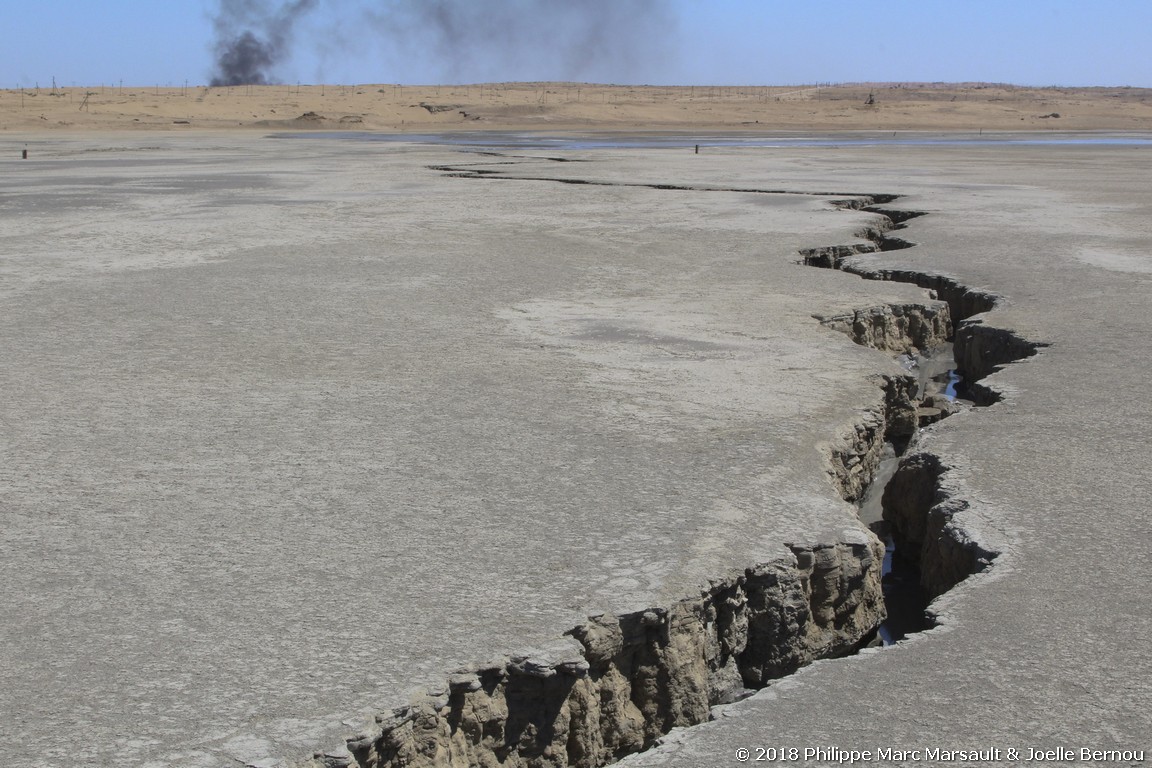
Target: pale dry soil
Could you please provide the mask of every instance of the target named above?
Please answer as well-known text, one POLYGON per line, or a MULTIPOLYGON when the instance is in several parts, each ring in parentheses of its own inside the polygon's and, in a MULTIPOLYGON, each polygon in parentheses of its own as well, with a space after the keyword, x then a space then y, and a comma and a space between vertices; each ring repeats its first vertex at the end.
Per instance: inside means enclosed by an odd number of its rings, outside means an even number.
MULTIPOLYGON (((719 714, 716 721, 669 737, 665 746, 624 761, 629 766, 739 765, 737 749, 796 748, 871 751, 871 765, 930 765, 929 750, 1001 750, 998 764, 1007 764, 1008 751, 1069 749, 1073 759, 1048 759, 1054 765, 1130 764, 1081 758, 1081 750, 1152 750, 1152 694, 1150 564, 1148 432, 1152 414, 1148 399, 1131 393, 1149 376, 1148 313, 1152 303, 1152 198, 1147 183, 1152 154, 1142 149, 1037 149, 875 149, 804 158, 810 178, 869 179, 865 185, 902 190, 901 206, 932 212, 908 229, 916 248, 862 258, 868 264, 946 272, 967 285, 998 291, 1008 302, 985 320, 1050 345, 1037 356, 990 377, 1006 401, 950 418, 923 434, 920 446, 946 458, 971 507, 956 519, 973 537, 1002 553, 990 571, 968 580, 932 605, 942 625, 889 651, 815 664, 719 714)), ((827 765, 835 758, 817 757, 794 764, 827 765)))
POLYGON ((1152 747, 1148 509, 1147 315, 1152 284, 1152 154, 1144 147, 993 147, 571 152, 572 163, 469 155, 446 148, 199 135, 179 136, 54 137, 29 161, 16 160, 16 139, 3 144, 3 413, 0 749, 30 765, 275 765, 339 743, 373 715, 455 667, 551 640, 590 613, 639 609, 692 595, 706 579, 779 556, 786 541, 838 538, 859 524, 828 483, 820 447, 876 399, 873 375, 895 364, 816 324, 811 315, 925 297, 921 290, 795 265, 797 248, 852 241, 868 214, 832 211, 823 197, 444 178, 427 165, 472 163, 525 175, 820 192, 903 193, 898 205, 931 212, 902 232, 919 247, 865 258, 949 275, 1008 298, 987 320, 1051 346, 992 378, 1006 401, 930 427, 922 443, 948 459, 972 506, 960 522, 1001 557, 934 605, 943 626, 889 651, 816 664, 631 762, 668 765, 737 765, 736 747, 1152 747))
MULTIPOLYGON (((271 766, 339 745, 383 711, 456 668, 552 641, 589 615, 669 605, 717 578, 790 554, 785 543, 860 537, 854 512, 829 485, 821 447, 881 398, 873 373, 895 371, 894 363, 817 324, 812 314, 923 296, 910 286, 877 286, 797 265, 797 248, 850 238, 868 215, 833 211, 824 197, 562 185, 543 181, 479 181, 445 176, 428 165, 509 161, 445 148, 316 140, 304 142, 217 135, 52 137, 29 160, 5 159, 0 213, 3 318, 0 598, 0 751, 33 766, 271 766)), ((627 182, 699 181, 813 191, 854 190, 868 178, 811 178, 797 160, 735 153, 699 160, 682 152, 571 154, 580 164, 514 157, 519 172, 549 176, 558 170, 627 182)))

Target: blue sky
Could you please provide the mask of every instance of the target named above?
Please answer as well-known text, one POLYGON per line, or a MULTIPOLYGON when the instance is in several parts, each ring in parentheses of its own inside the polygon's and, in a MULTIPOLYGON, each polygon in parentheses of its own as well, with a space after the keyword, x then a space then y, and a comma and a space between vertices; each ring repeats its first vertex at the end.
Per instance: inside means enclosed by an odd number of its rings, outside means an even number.
MULTIPOLYGON (((476 25, 477 11, 528 0, 455 0, 465 11, 460 39, 432 38, 413 28, 415 16, 393 28, 390 13, 406 3, 415 8, 422 0, 309 0, 315 4, 293 25, 284 56, 268 73, 279 82, 416 83, 565 79, 620 83, 785 85, 818 82, 873 81, 991 81, 1033 85, 1126 85, 1152 87, 1152 55, 1146 52, 1152 24, 1152 0, 689 0, 624 0, 658 8, 659 24, 646 20, 631 32, 619 18, 603 24, 616 36, 584 58, 579 40, 546 41, 526 26, 518 37, 496 40, 476 25)), ((174 85, 207 83, 214 73, 213 20, 220 0, 0 0, 0 88, 63 85, 174 85)), ((572 20, 539 19, 541 30, 572 26, 572 20)), ((577 9, 584 2, 602 7, 604 0, 569 0, 568 7, 577 9)))

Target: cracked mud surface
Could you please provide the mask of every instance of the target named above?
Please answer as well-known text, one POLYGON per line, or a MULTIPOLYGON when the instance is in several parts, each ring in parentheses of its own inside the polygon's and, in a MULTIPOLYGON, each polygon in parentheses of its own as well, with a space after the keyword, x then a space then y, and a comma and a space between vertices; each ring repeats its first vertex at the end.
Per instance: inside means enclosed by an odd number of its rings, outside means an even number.
MULTIPOLYGON (((969 326, 966 344, 996 326, 1011 331, 991 346, 1003 351, 1025 338, 1048 342, 1048 349, 1025 365, 1008 365, 984 381, 994 392, 992 407, 973 410, 928 428, 906 460, 906 476, 936 474, 942 456, 950 467, 945 487, 919 506, 968 499, 953 519, 972 539, 999 553, 992 568, 932 603, 940 626, 891 651, 815 665, 724 711, 718 721, 665 738, 663 745, 623 764, 675 766, 735 763, 735 748, 777 745, 875 750, 1078 744, 1115 749, 1148 748, 1150 691, 1138 681, 1148 675, 1145 597, 1125 585, 1150 575, 1134 552, 1146 550, 1137 488, 1148 484, 1148 470, 1125 459, 1152 416, 1142 403, 1121 418, 1115 409, 1136 378, 1115 372, 1106 357, 1142 337, 1138 320, 1152 285, 1139 277, 1152 249, 1152 234, 1139 214, 1150 202, 1137 181, 1150 158, 1122 153, 946 153, 937 156, 882 153, 839 158, 849 173, 885 167, 876 180, 904 181, 899 206, 932 212, 912 223, 916 248, 885 253, 874 247, 836 253, 853 273, 884 279, 939 273, 940 299, 987 313, 969 326), (933 168, 934 181, 918 180, 908 168, 933 168), (947 293, 951 286, 970 286, 967 294, 947 293), (980 296, 1006 296, 992 307, 980 296)), ((962 365, 991 371, 996 353, 962 360, 962 365)), ((905 764, 897 757, 870 764, 905 764)))
MULTIPOLYGON (((1060 508, 1082 509, 1076 478, 1092 471, 1092 453, 1067 443, 1068 475, 1021 496, 1044 473, 1026 439, 1065 428, 1068 387, 1097 349, 1041 297, 1054 290, 1022 251, 988 239, 987 223, 1007 219, 1066 264, 1108 246, 1091 235, 1106 212, 1059 218, 1066 249, 1046 233, 1069 180, 1034 157, 1020 162, 1011 183, 972 180, 971 151, 915 158, 965 182, 921 186, 862 152, 828 165, 817 153, 757 158, 738 152, 701 165, 668 152, 615 156, 609 173, 632 186, 490 185, 474 196, 419 173, 422 166, 454 164, 433 150, 374 150, 346 168, 334 147, 289 160, 243 149, 262 182, 230 178, 237 153, 180 145, 167 160, 196 158, 214 181, 171 206, 131 189, 142 174, 170 175, 171 161, 150 172, 119 159, 81 171, 60 163, 18 183, 49 198, 77 187, 110 188, 111 214, 51 207, 52 236, 21 217, 24 238, 4 247, 15 333, 5 341, 11 406, 5 575, 19 585, 2 603, 18 665, 5 667, 5 741, 45 766, 69 761, 201 765, 303 758, 370 717, 449 669, 547 641, 590 615, 671 604, 720 573, 764 561, 787 541, 831 539, 853 522, 853 511, 831 491, 817 445, 878 404, 873 374, 890 363, 811 320, 924 297, 918 287, 865 282, 792 264, 799 249, 850 239, 875 219, 866 212, 828 211, 819 199, 742 190, 780 188, 912 190, 908 205, 934 212, 916 224, 916 248, 860 256, 880 269, 951 273, 959 283, 1011 297, 996 319, 1020 338, 1052 340, 1044 356, 991 377, 1004 401, 933 427, 924 444, 955 462, 951 477, 974 503, 963 525, 1006 554, 976 590, 962 587, 935 607, 944 626, 894 653, 819 664, 726 711, 725 718, 633 760, 677 763, 760 738, 770 713, 774 735, 799 739, 813 723, 842 741, 957 734, 977 723, 1006 738, 1012 723, 981 721, 988 696, 1037 713, 1059 694, 1071 717, 1089 704, 1107 709, 1114 742, 1147 732, 1145 697, 1112 672, 1139 673, 1131 648, 1092 634, 1103 654, 1070 677, 1044 671, 1085 637, 1087 609, 1142 567, 1117 546, 1085 599, 1060 584, 1083 584, 1082 529, 1063 542, 1034 519, 1060 530, 1060 508), (916 734, 876 721, 867 694, 878 674, 889 687, 917 689, 916 734), (1001 642, 966 612, 975 604, 985 616, 1012 605, 1010 627, 1047 651, 1020 653, 1018 637, 1001 642), (1023 566, 1039 570, 1066 613, 1020 607, 1023 566), (199 530, 179 510, 188 504, 212 525, 199 530), (234 459, 223 466, 196 448, 210 445, 234 459), (944 670, 937 654, 979 661, 944 670), (558 429, 570 437, 562 446, 541 440, 558 429)), ((1146 285, 1076 266, 1080 291, 1108 291, 1108 334, 1090 334, 1101 350, 1113 349, 1146 285)), ((1117 526, 1136 522, 1125 482, 1101 490, 1117 526)), ((1125 372, 1088 399, 1098 419, 1125 372)), ((1103 475, 1140 477, 1138 467, 1111 464, 1103 475)), ((1090 554, 1112 533, 1093 525, 1090 554)), ((596 179, 585 163, 564 171, 596 179)), ((1116 614, 1138 627, 1129 603, 1116 614)), ((1112 430, 1121 445, 1137 432, 1112 430)), ((1123 412, 1147 420, 1138 403, 1123 412)), ((1110 185, 1125 174, 1107 165, 1110 185)))
MULTIPOLYGON (((207 766, 301 760, 366 728, 374 717, 454 669, 549 643, 590 616, 671 605, 714 580, 795 555, 786 545, 856 540, 855 512, 827 485, 819 444, 882 398, 870 375, 888 365, 812 321, 813 306, 857 306, 877 296, 872 286, 828 287, 829 276, 793 263, 795 251, 838 232, 815 195, 758 195, 530 184, 478 185, 427 171, 460 155, 444 150, 387 146, 352 155, 333 143, 287 157, 276 142, 209 145, 183 140, 162 148, 96 153, 76 145, 20 166, 5 195, 5 310, 4 596, 3 745, 43 765, 90 764, 207 766)), ((917 288, 886 289, 892 301, 914 298, 917 288)))
MULTIPOLYGON (((694 727, 714 718, 713 708, 740 700, 817 660, 835 658, 861 647, 883 619, 880 562, 892 557, 894 578, 920 581, 919 587, 900 586, 917 604, 892 604, 886 585, 883 598, 904 627, 919 631, 936 624, 909 615, 970 576, 985 571, 1000 552, 987 549, 959 519, 971 504, 948 475, 952 468, 938 456, 918 448, 919 425, 938 422, 955 411, 941 411, 912 375, 883 377, 884 403, 846 430, 829 451, 830 478, 844 499, 862 506, 883 474, 883 518, 896 551, 886 556, 875 539, 862 531, 854 541, 791 548, 793 557, 749 567, 741 577, 713 580, 700 596, 622 616, 598 615, 568 633, 580 642, 456 672, 445 684, 378 718, 380 726, 348 741, 349 752, 317 753, 318 762, 328 768, 443 765, 449 764, 595 768, 644 751, 673 730, 694 727), (893 472, 881 472, 881 454, 893 443, 901 455, 893 472)), ((942 286, 947 303, 893 304, 820 320, 825 326, 842 330, 857 344, 906 357, 948 345, 960 363, 976 363, 971 370, 961 369, 970 390, 999 394, 978 381, 999 366, 1033 355, 1038 347, 1000 329, 981 325, 985 333, 968 332, 973 323, 962 301, 973 291, 935 275, 900 272, 896 281, 942 286)), ((877 195, 832 202, 837 209, 877 212, 881 222, 859 233, 890 251, 914 246, 883 234, 924 213, 876 209, 877 195)), ((851 245, 801 251, 806 265, 851 270, 848 261, 816 259, 814 253, 859 253, 851 245)), ((578 339, 637 340, 645 335, 601 328, 578 339)), ((454 177, 490 179, 504 176, 463 173, 448 165, 433 168, 454 177)), ((661 184, 650 188, 691 192, 718 191, 661 184)), ((996 296, 986 295, 987 307, 995 307, 996 296)), ((665 352, 670 339, 655 339, 665 352)))

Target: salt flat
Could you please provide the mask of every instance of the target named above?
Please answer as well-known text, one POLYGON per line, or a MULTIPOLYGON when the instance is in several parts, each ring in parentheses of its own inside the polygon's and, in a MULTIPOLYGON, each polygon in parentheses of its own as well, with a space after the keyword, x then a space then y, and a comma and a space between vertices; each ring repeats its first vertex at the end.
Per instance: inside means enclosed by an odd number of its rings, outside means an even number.
POLYGON ((40 139, 28 161, 6 143, 3 187, 2 488, 0 749, 28 765, 267 766, 303 760, 363 729, 373 716, 458 667, 552 641, 589 615, 656 607, 697 593, 709 580, 790 554, 785 543, 858 537, 862 528, 828 481, 824 446, 883 398, 873 373, 895 371, 895 363, 818 324, 811 316, 889 300, 925 299, 913 286, 873 284, 796 264, 798 248, 848 239, 869 215, 833 210, 823 196, 464 180, 428 166, 513 163, 519 173, 584 175, 628 183, 709 182, 810 192, 867 192, 904 183, 869 168, 844 171, 824 153, 691 155, 682 151, 567 153, 572 161, 482 156, 442 147, 211 136, 110 135, 40 139))

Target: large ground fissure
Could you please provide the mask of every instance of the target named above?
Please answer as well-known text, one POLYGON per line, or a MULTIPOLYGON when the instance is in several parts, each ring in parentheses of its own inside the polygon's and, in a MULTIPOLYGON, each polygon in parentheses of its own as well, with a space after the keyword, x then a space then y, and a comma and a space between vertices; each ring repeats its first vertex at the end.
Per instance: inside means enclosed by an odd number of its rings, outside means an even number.
MULTIPOLYGON (((863 526, 835 541, 789 544, 791 556, 748 566, 743 573, 713 580, 696 595, 630 614, 593 616, 548 647, 446 675, 444 686, 416 693, 409 705, 377 717, 377 728, 349 740, 345 749, 315 756, 315 764, 328 768, 412 766, 504 766, 508 768, 595 768, 651 747, 669 730, 708 721, 713 707, 738 700, 815 660, 849 654, 870 640, 884 616, 885 546, 863 526)), ((860 344, 909 359, 952 342, 957 366, 974 407, 993 404, 1000 396, 978 380, 1006 364, 1036 353, 1039 345, 987 324, 982 314, 995 308, 997 296, 968 288, 950 276, 867 266, 860 256, 911 247, 915 244, 891 234, 924 213, 889 208, 899 195, 828 193, 517 176, 498 170, 453 164, 432 169, 462 178, 644 187, 674 191, 822 195, 836 208, 872 212, 876 222, 858 234, 860 242, 801 251, 804 264, 847 271, 867 279, 909 282, 931 291, 932 300, 861 308, 849 314, 819 319, 860 344)), ((948 459, 917 448, 918 431, 954 411, 933 393, 922 392, 914 373, 878 376, 876 406, 838 436, 828 454, 829 478, 844 499, 857 504, 865 500, 888 446, 897 446, 900 461, 883 495, 883 516, 898 553, 917 572, 926 596, 936 596, 991 564, 997 554, 970 536, 953 518, 969 504, 949 477, 948 459)))

